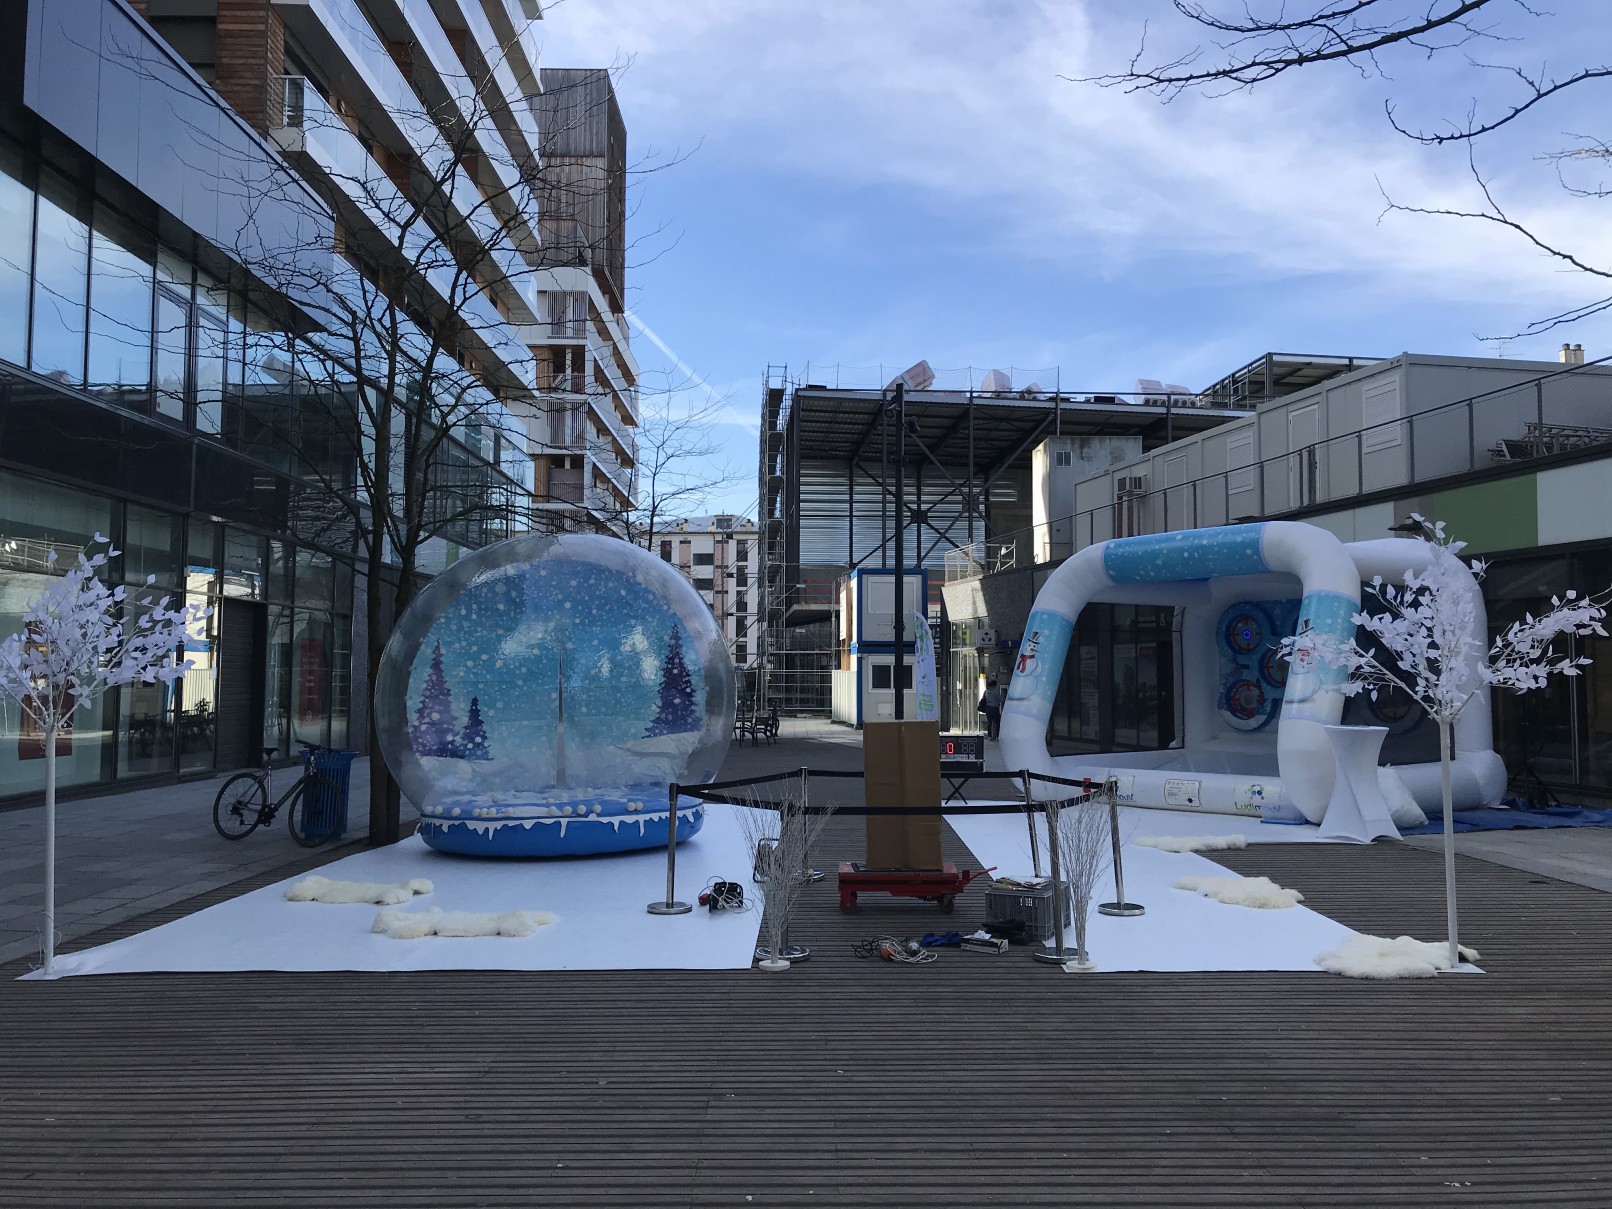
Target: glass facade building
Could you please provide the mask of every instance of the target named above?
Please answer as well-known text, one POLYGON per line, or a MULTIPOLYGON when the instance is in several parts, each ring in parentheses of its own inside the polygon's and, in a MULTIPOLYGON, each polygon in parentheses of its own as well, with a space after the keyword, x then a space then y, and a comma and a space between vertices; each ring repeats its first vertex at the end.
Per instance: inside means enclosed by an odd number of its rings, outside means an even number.
MULTIPOLYGON (((259 763, 265 750, 293 759, 300 743, 362 746, 364 670, 354 664, 355 547, 355 450, 363 447, 354 377, 290 298, 273 296, 225 247, 286 245, 286 257, 339 248, 330 218, 298 183, 274 149, 225 105, 119 0, 30 0, 0 7, 0 635, 18 632, 23 611, 58 568, 103 535, 121 552, 106 571, 112 581, 213 608, 172 656, 191 665, 174 683, 113 690, 58 740, 58 780, 65 789, 209 773, 259 763), (247 178, 265 183, 256 197, 228 185, 247 178)), ((465 516, 440 534, 438 545, 476 547, 525 527, 533 469, 495 398, 468 379, 464 390, 486 393, 485 422, 454 432, 440 460, 455 499, 503 498, 510 506, 465 516)), ((43 745, 11 705, 0 706, 0 803, 35 798, 43 785, 43 745)))

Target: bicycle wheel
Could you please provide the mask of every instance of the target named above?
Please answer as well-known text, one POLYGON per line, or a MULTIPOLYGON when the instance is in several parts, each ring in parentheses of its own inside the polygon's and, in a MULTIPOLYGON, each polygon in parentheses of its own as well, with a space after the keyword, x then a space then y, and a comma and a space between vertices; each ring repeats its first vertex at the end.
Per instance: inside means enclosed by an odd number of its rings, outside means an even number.
POLYGON ((293 839, 300 845, 312 848, 324 843, 335 835, 341 812, 340 790, 334 781, 320 774, 310 773, 305 776, 292 791, 288 820, 288 826, 293 839))
POLYGON ((267 802, 266 790, 259 775, 243 772, 227 780, 216 797, 213 808, 213 820, 216 830, 226 839, 239 840, 254 830, 263 821, 267 802))

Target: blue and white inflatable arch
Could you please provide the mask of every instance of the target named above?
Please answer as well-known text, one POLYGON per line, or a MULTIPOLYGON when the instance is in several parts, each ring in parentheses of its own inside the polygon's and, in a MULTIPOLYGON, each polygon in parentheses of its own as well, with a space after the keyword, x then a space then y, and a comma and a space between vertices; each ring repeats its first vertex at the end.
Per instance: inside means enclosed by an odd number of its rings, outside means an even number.
MULTIPOLYGON (((1402 539, 1346 545, 1327 530, 1299 522, 1265 522, 1112 540, 1087 546, 1057 568, 1040 591, 1026 625, 1000 728, 1005 767, 1068 776, 1118 775, 1123 801, 1215 812, 1267 815, 1287 803, 1310 822, 1320 822, 1333 788, 1335 760, 1324 726, 1338 724, 1343 713, 1342 672, 1324 665, 1289 665, 1271 655, 1282 636, 1308 630, 1344 641, 1353 636, 1363 577, 1395 578, 1417 563, 1423 544, 1402 539), (1181 609, 1181 741, 1169 750, 1052 757, 1045 737, 1076 619, 1087 604, 1096 602, 1166 605, 1181 609)), ((1506 778, 1491 743, 1487 695, 1479 693, 1456 732, 1458 805, 1496 802, 1506 778)), ((1437 764, 1398 770, 1424 809, 1437 801, 1437 764)), ((1476 625, 1484 625, 1480 597, 1476 625)))

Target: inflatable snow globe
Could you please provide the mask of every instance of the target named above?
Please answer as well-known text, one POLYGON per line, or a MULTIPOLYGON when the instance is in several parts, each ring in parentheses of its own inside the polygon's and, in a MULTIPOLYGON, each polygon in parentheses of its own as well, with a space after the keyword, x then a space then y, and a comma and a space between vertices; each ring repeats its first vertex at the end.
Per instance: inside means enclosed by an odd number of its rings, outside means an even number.
MULTIPOLYGON (((405 794, 421 811, 419 834, 433 849, 466 855, 528 857, 585 855, 667 844, 667 783, 700 784, 714 779, 731 739, 735 702, 732 661, 715 618, 693 587, 675 568, 634 545, 601 535, 519 537, 472 552, 433 580, 412 603, 385 648, 376 682, 376 723, 383 755, 405 794)), ((678 810, 677 840, 694 835, 704 822, 703 806, 678 810)))

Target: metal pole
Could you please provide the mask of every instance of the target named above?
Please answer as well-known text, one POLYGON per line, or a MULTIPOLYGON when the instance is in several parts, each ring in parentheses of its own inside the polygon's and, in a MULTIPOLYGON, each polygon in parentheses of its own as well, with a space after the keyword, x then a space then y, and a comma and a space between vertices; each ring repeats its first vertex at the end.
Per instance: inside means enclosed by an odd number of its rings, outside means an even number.
POLYGON ((688 913, 692 910, 691 904, 674 900, 676 837, 678 811, 679 785, 674 782, 668 784, 668 830, 666 892, 664 901, 650 903, 646 910, 653 915, 678 915, 688 913))
POLYGON ((800 776, 800 799, 802 806, 802 812, 800 816, 801 846, 800 881, 813 883, 823 880, 824 876, 822 871, 811 868, 807 840, 809 833, 806 810, 809 805, 809 766, 801 766, 799 770, 800 776))
POLYGON ((1041 871, 1038 833, 1036 827, 1029 770, 1022 770, 1020 774, 1022 787, 1034 876, 1040 879, 1041 871))
MULTIPOLYGON (((1061 811, 1060 803, 1051 803, 1048 808, 1047 817, 1049 836, 1050 869, 1053 882, 1053 903, 1055 948, 1038 948, 1032 952, 1033 959, 1040 962, 1061 965, 1072 958, 1065 950, 1064 920, 1065 916, 1065 889, 1062 876, 1058 822, 1061 811)), ((1083 958, 1085 954, 1081 953, 1072 956, 1083 958)))
POLYGON ((894 720, 901 721, 904 717, 904 698, 903 675, 905 667, 904 633, 905 533, 905 383, 897 382, 893 404, 897 424, 895 466, 896 477, 895 500, 895 548, 894 655, 893 678, 894 704, 894 720))
MULTIPOLYGON (((1124 889, 1119 820, 1117 799, 1110 795, 1109 806, 1112 853, 1116 892, 1116 901, 1100 904, 1097 909, 1100 914, 1121 917, 1133 917, 1145 914, 1145 908, 1139 904, 1127 902, 1124 889)), ((1105 782, 1105 794, 1108 789, 1105 782)))

